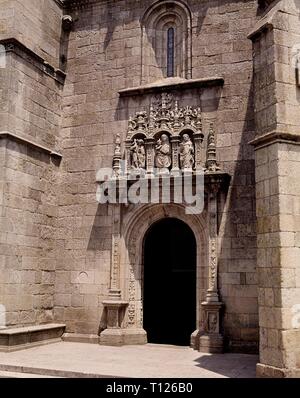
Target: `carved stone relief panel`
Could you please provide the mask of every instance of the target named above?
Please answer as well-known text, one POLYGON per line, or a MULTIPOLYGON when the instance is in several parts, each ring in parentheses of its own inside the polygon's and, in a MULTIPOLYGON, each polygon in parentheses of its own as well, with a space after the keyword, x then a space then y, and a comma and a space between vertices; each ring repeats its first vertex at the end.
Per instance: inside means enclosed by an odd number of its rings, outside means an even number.
POLYGON ((153 173, 154 168, 159 172, 163 170, 168 171, 188 170, 192 171, 197 170, 204 170, 207 159, 201 159, 201 149, 204 136, 202 129, 202 117, 200 107, 195 107, 187 106, 180 108, 178 101, 174 99, 173 95, 168 93, 163 93, 153 97, 151 101, 149 112, 143 110, 136 113, 134 117, 130 117, 128 124, 128 128, 125 145, 125 152, 127 169, 128 173, 138 171, 143 171, 149 174, 153 173))

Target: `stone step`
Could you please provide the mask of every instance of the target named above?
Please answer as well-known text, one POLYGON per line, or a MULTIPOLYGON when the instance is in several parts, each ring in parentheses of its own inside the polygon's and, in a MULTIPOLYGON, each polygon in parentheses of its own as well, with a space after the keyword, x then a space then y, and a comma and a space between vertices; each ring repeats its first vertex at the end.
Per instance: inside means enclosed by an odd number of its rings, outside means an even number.
POLYGON ((42 325, 31 326, 25 327, 9 328, 0 330, 0 351, 9 352, 33 347, 38 345, 61 341, 61 338, 64 333, 65 329, 65 324, 44 324, 42 325))
POLYGON ((6 377, 5 375, 13 374, 14 375, 19 375, 20 378, 26 378, 28 374, 31 379, 34 375, 38 378, 42 378, 46 377, 53 378, 120 378, 120 376, 104 375, 92 373, 72 371, 56 369, 39 368, 14 365, 0 364, 0 378, 6 377))
POLYGON ((56 378, 53 376, 42 375, 29 373, 16 372, 0 371, 0 378, 56 378))

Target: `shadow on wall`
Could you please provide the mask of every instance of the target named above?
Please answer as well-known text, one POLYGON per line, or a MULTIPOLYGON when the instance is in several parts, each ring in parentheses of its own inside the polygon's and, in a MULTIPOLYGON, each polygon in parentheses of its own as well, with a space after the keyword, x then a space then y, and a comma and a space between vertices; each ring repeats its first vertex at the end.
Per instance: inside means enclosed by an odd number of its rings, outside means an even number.
MULTIPOLYGON (((236 9, 232 8, 230 12, 239 11, 241 8, 241 1, 239 0, 220 0, 213 2, 209 1, 211 0, 207 0, 205 1, 197 2, 197 10, 191 10, 195 12, 198 14, 197 22, 192 26, 196 26, 196 34, 200 34, 201 32, 202 27, 207 14, 208 10, 216 8, 217 9, 220 7, 224 7, 231 3, 232 7, 235 3, 236 9)), ((257 11, 257 15, 261 15, 265 8, 265 6, 263 7, 258 6, 257 11)), ((253 0, 243 0, 242 3, 253 3, 253 0)), ((269 2, 269 4, 272 0, 271 1, 267 0, 261 0, 261 3, 265 3, 269 2)), ((279 1, 281 0, 277 0, 277 2, 279 1)))
POLYGON ((108 213, 109 205, 103 204, 98 204, 97 209, 93 223, 88 245, 87 250, 90 251, 102 251, 111 250, 112 229, 112 225, 105 224, 104 220, 110 220, 108 213))
POLYGON ((19 158, 24 155, 29 157, 34 160, 45 164, 48 165, 52 164, 56 167, 59 167, 61 162, 61 158, 57 157, 53 157, 41 150, 35 147, 15 141, 11 140, 13 141, 7 141, 7 142, 6 146, 7 150, 14 152, 18 158, 19 158))
MULTIPOLYGON (((115 18, 116 10, 116 1, 110 1, 106 2, 104 10, 102 14, 101 20, 91 26, 91 30, 98 30, 101 23, 101 28, 105 28, 107 29, 104 41, 104 49, 107 49, 113 37, 115 30, 121 25, 131 24, 134 21, 138 20, 141 22, 143 17, 149 9, 153 7, 157 3, 162 2, 159 0, 144 2, 145 4, 142 11, 140 11, 140 1, 133 1, 124 1, 124 11, 128 11, 130 7, 130 12, 124 13, 125 17, 121 18, 119 13, 115 18), (140 14, 136 14, 138 10, 140 14)), ((217 8, 221 6, 225 6, 228 4, 236 4, 237 12, 240 8, 240 0, 219 0, 212 4, 210 0, 196 2, 192 5, 189 0, 184 1, 182 0, 175 0, 174 3, 180 3, 189 8, 192 14, 198 15, 197 21, 192 21, 192 25, 197 27, 197 33, 200 33, 202 26, 208 10, 212 8, 217 8)), ((86 30, 86 25, 85 20, 81 25, 79 17, 79 22, 74 29, 77 31, 86 30)), ((244 0, 244 2, 252 3, 254 0, 244 0)), ((76 20, 78 16, 77 14, 73 16, 76 20)), ((71 11, 66 10, 67 14, 71 11)))
POLYGON ((252 76, 248 99, 237 155, 235 161, 221 161, 224 171, 229 173, 232 177, 226 205, 226 210, 222 232, 223 237, 230 239, 230 247, 226 241, 221 239, 219 263, 219 275, 228 273, 239 274, 240 280, 227 285, 222 281, 220 292, 221 299, 225 304, 226 309, 223 322, 225 346, 228 351, 258 353, 258 298, 256 278, 257 266, 256 219, 255 184, 255 170, 254 149, 249 143, 255 135, 254 106, 253 102, 254 84, 252 76))

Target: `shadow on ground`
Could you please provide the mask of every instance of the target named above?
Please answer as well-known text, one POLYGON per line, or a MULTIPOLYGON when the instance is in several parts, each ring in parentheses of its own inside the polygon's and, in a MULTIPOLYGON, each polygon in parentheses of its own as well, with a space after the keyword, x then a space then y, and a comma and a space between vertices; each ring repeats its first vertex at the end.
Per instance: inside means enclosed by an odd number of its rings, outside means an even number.
POLYGON ((254 355, 232 354, 210 354, 208 355, 203 355, 193 361, 196 362, 196 366, 203 369, 217 373, 226 377, 233 378, 256 378, 256 364, 258 361, 258 356, 254 355))

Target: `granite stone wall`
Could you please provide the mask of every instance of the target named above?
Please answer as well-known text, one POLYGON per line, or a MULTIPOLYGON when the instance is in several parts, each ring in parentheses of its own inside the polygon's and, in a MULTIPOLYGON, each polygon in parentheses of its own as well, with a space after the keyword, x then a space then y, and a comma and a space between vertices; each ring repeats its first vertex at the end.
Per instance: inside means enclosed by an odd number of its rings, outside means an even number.
POLYGON ((300 250, 298 236, 300 227, 299 208, 299 122, 296 116, 299 111, 299 88, 297 80, 297 49, 299 45, 299 2, 281 1, 267 12, 264 18, 265 25, 258 26, 252 38, 254 43, 255 100, 257 135, 254 143, 256 147, 256 194, 257 220, 259 308, 260 342, 260 363, 257 369, 259 376, 271 376, 282 377, 299 375, 299 301, 300 297, 299 268, 300 250))
POLYGON ((51 322, 53 317, 55 272, 57 255, 56 248, 60 238, 56 233, 57 227, 55 223, 58 211, 57 204, 57 186, 59 182, 59 144, 62 84, 56 77, 54 71, 59 62, 60 29, 62 10, 51 0, 42 2, 36 1, 0 1, 0 18, 1 22, 0 43, 5 49, 5 67, 0 69, 0 134, 1 156, 0 186, 1 198, 0 231, 1 242, 0 247, 1 270, 0 274, 0 303, 5 306, 7 327, 51 322), (49 65, 53 60, 53 68, 49 65))
POLYGON ((0 0, 0 40, 4 39, 15 38, 40 56, 48 61, 52 66, 59 67, 59 55, 61 39, 61 18, 63 11, 54 0, 0 0))

